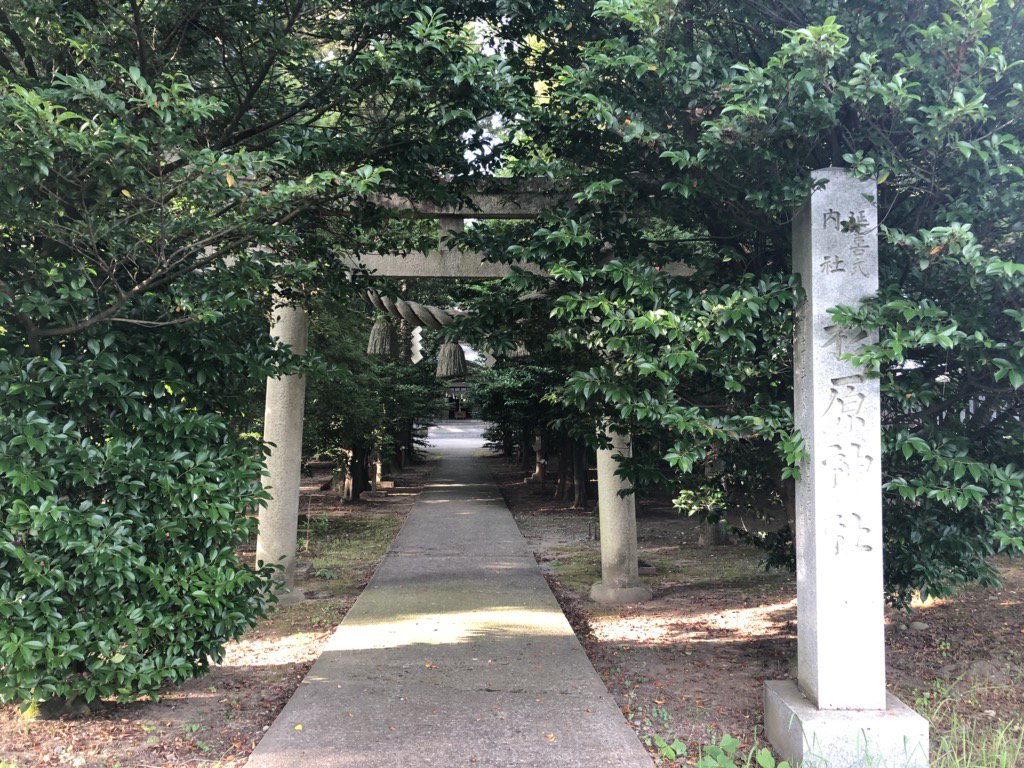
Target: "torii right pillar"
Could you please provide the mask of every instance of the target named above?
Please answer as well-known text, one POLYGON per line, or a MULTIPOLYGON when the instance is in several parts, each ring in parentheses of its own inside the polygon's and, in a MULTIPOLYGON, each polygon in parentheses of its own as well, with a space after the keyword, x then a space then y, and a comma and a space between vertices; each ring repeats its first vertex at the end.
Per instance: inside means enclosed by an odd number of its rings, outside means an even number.
POLYGON ((765 682, 765 726, 768 739, 784 759, 807 768, 928 768, 928 722, 886 691, 885 673, 880 410, 879 383, 843 357, 876 339, 875 335, 838 326, 827 311, 838 305, 856 306, 876 293, 878 285, 878 253, 876 183, 856 179, 847 169, 827 168, 812 172, 813 180, 828 182, 816 188, 793 223, 793 270, 800 276, 805 296, 797 308, 794 347, 794 417, 807 451, 796 487, 796 526, 798 657, 798 680, 765 682))
POLYGON ((652 591, 638 576, 638 541, 636 521, 635 496, 630 482, 616 474, 619 463, 618 457, 629 458, 632 454, 631 437, 608 428, 606 435, 610 443, 609 447, 597 449, 598 501, 602 579, 591 587, 590 598, 596 602, 606 604, 640 603, 652 598, 652 591))

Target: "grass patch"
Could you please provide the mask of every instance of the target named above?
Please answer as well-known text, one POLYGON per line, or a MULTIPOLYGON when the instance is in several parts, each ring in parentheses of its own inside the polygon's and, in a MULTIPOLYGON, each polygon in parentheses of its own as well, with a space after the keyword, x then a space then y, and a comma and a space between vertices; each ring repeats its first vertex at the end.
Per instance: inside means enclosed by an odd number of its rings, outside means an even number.
POLYGON ((717 586, 725 587, 738 583, 742 584, 753 578, 760 582, 765 581, 766 573, 760 563, 759 552, 748 547, 730 546, 710 549, 669 547, 652 550, 641 549, 640 557, 658 569, 654 580, 657 586, 666 586, 679 583, 692 584, 712 582, 717 586))
POLYGON ((353 594, 363 585, 372 570, 388 550, 402 524, 402 520, 398 515, 390 514, 362 515, 354 514, 339 518, 329 518, 324 531, 311 539, 309 548, 310 578, 327 582, 331 591, 339 596, 353 594))
POLYGON ((252 633, 261 638, 279 637, 297 632, 328 629, 337 625, 343 616, 347 604, 332 600, 316 600, 276 606, 270 619, 252 633))
POLYGON ((954 714, 950 719, 948 729, 939 734, 932 753, 931 768, 1014 768, 1024 765, 1024 730, 1020 722, 985 722, 980 719, 968 720, 954 714))
POLYGON ((591 586, 601 578, 600 552, 592 547, 584 545, 565 545, 552 548, 549 553, 551 559, 548 564, 554 572, 558 580, 565 588, 580 594, 587 594, 591 586))
MULTIPOLYGON (((710 550, 672 546, 653 549, 641 549, 639 558, 656 567, 657 575, 641 578, 656 589, 682 584, 713 584, 718 587, 759 585, 776 580, 784 581, 790 578, 789 574, 781 572, 766 574, 760 563, 757 551, 747 547, 730 546, 710 550)), ((548 564, 564 588, 586 595, 591 585, 601 579, 600 552, 596 543, 592 545, 584 544, 555 545, 545 553, 548 564)))
POLYGON ((914 708, 929 720, 931 728, 931 768, 1019 768, 1024 765, 1024 717, 1006 720, 993 717, 994 710, 979 712, 976 702, 984 699, 984 695, 998 687, 979 685, 962 686, 958 680, 953 682, 937 680, 930 689, 916 699, 914 708), (968 701, 973 716, 968 717, 956 709, 968 701))

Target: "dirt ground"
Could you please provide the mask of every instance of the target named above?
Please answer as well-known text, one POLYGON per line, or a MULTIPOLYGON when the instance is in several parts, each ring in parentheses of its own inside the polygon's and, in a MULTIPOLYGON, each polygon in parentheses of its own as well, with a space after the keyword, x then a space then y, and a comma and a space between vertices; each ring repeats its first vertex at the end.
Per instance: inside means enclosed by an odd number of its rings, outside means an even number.
MULTIPOLYGON (((586 593, 601 574, 595 517, 550 500, 555 487, 523 484, 521 470, 503 460, 494 458, 493 471, 520 526, 594 664, 635 730, 662 766, 694 765, 701 748, 730 733, 747 745, 763 745, 763 681, 795 677, 796 651, 795 579, 789 572, 764 572, 757 549, 737 544, 702 548, 697 545, 697 521, 642 504, 638 516, 640 559, 656 567, 656 574, 644 578, 654 590, 654 599, 644 605, 612 610, 589 601, 586 593)), ((949 755, 969 747, 957 740, 970 741, 978 749, 1009 756, 1024 767, 1024 754, 1020 749, 1024 706, 1024 562, 1000 560, 1003 590, 968 589, 960 598, 916 605, 911 616, 892 611, 886 621, 888 678, 891 691, 932 721, 934 764, 999 765, 1000 755, 949 755)))
POLYGON ((341 504, 336 495, 317 490, 326 476, 303 478, 299 535, 298 591, 304 595, 303 601, 281 607, 238 641, 228 644, 224 663, 213 666, 209 674, 163 693, 158 701, 141 701, 128 705, 104 704, 84 719, 25 722, 14 705, 0 708, 0 768, 28 768, 36 766, 80 766, 86 768, 147 768, 166 765, 176 768, 220 768, 243 764, 259 739, 283 707, 383 557, 429 475, 430 465, 425 463, 396 475, 396 488, 352 504, 341 504))

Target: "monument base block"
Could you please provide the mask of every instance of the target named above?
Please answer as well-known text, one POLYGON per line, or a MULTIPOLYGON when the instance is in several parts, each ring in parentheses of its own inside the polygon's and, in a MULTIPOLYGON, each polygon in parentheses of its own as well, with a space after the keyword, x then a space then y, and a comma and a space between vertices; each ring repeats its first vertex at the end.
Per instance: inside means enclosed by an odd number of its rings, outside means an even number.
POLYGON ((653 595, 652 589, 641 583, 630 586, 613 586, 607 585, 603 582, 598 582, 591 587, 590 594, 591 600, 604 604, 630 604, 644 602, 651 599, 653 595))
POLYGON ((886 710, 819 710, 802 694, 794 681, 767 681, 765 685, 765 730, 769 741, 783 759, 806 768, 927 768, 929 761, 928 721, 894 696, 888 694, 886 710))

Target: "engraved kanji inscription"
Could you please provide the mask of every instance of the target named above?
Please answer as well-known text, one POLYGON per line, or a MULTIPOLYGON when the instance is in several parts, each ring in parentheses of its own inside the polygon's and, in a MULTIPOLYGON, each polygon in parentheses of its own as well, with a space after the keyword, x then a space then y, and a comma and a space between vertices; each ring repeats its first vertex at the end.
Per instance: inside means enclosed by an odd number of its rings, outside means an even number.
POLYGON ((856 215, 850 214, 855 224, 854 229, 854 240, 851 248, 850 263, 852 272, 866 277, 870 275, 866 258, 869 251, 868 239, 866 233, 868 226, 867 216, 865 210, 859 210, 856 215))
POLYGON ((865 453, 861 444, 852 442, 848 445, 836 444, 829 445, 822 463, 832 478, 832 487, 838 487, 850 481, 852 477, 861 475, 871 468, 874 458, 865 453))
POLYGON ((840 325, 832 324, 823 327, 826 337, 822 347, 835 349, 837 359, 848 353, 854 353, 858 351, 861 343, 868 337, 868 333, 864 330, 848 328, 840 325))
POLYGON ((819 266, 821 273, 826 274, 843 273, 847 271, 846 264, 846 259, 842 258, 840 254, 834 253, 828 253, 823 256, 819 266))
POLYGON ((823 214, 823 227, 826 229, 833 229, 836 231, 841 231, 841 216, 839 211, 831 208, 823 214))
POLYGON ((869 224, 866 210, 851 211, 845 220, 839 210, 831 208, 822 214, 822 225, 824 229, 853 235, 849 253, 830 252, 823 254, 818 264, 819 269, 822 274, 849 273, 869 277, 871 273, 868 261, 870 246, 868 231, 869 224))
POLYGON ((861 389, 866 379, 861 373, 847 376, 831 378, 830 400, 822 416, 830 416, 838 427, 849 432, 853 432, 866 425, 866 419, 860 414, 868 397, 861 389))
POLYGON ((853 512, 841 512, 836 515, 837 527, 835 550, 836 554, 855 552, 871 552, 873 547, 865 542, 871 532, 870 528, 864 525, 860 514, 853 512))

